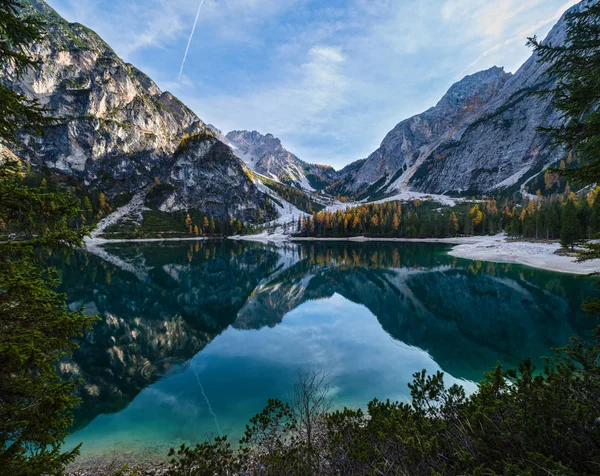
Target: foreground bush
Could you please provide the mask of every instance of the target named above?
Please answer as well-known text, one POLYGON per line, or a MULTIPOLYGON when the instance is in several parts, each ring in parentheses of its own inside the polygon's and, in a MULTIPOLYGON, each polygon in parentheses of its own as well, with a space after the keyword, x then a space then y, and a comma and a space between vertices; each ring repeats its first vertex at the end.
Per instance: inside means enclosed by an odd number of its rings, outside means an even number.
POLYGON ((271 475, 340 474, 429 475, 446 474, 565 475, 600 474, 600 331, 596 332, 594 345, 585 345, 575 339, 549 359, 543 372, 536 372, 528 359, 516 370, 504 371, 500 365, 487 374, 473 395, 467 397, 462 387, 444 385, 442 372, 428 377, 424 371, 415 374, 411 388, 412 404, 373 400, 365 411, 355 410, 330 411, 324 376, 320 374, 302 375, 290 403, 270 399, 265 410, 252 419, 238 448, 234 449, 225 436, 190 448, 183 445, 178 451, 171 450, 170 476, 228 474, 271 475))

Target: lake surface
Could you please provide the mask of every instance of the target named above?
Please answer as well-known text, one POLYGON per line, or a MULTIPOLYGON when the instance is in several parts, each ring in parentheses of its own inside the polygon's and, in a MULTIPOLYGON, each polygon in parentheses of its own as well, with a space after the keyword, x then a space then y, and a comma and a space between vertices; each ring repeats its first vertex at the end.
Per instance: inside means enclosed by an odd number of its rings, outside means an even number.
POLYGON ((594 280, 513 265, 478 262, 448 257, 446 245, 330 242, 274 246, 229 241, 201 242, 114 244, 56 260, 72 310, 82 306, 102 319, 81 343, 72 363, 60 365, 64 375, 83 378, 82 399, 68 447, 82 442, 82 460, 107 462, 116 459, 163 459, 171 446, 199 441, 210 435, 227 434, 237 440, 250 417, 261 410, 269 397, 286 399, 300 370, 328 371, 336 406, 363 407, 373 398, 407 401, 412 374, 423 369, 445 372, 447 383, 460 383, 472 392, 484 373, 498 362, 512 367, 530 355, 541 366, 540 357, 565 344, 571 335, 589 336, 596 321, 579 311, 582 300, 594 294, 594 280))

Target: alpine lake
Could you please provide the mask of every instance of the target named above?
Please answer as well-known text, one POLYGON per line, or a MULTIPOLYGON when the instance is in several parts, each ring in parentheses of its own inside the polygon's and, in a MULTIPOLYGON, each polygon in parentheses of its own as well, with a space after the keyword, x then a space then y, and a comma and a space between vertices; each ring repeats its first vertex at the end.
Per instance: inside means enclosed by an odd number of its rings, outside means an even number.
POLYGON ((372 398, 408 401, 413 372, 443 370, 447 384, 458 383, 471 393, 486 372, 499 362, 512 368, 529 356, 543 369, 543 357, 567 343, 571 335, 589 339, 597 321, 580 311, 581 303, 595 293, 594 279, 518 266, 458 259, 448 256, 449 245, 398 243, 308 242, 271 245, 226 240, 149 243, 114 243, 52 259, 62 278, 69 307, 97 315, 101 318, 82 340, 71 361, 64 361, 59 368, 67 378, 81 378, 81 403, 75 410, 75 422, 65 447, 71 448, 82 442, 80 461, 103 464, 121 460, 164 461, 170 447, 199 442, 212 435, 228 435, 233 442, 240 438, 249 419, 265 407, 268 398, 287 399, 300 371, 327 371, 335 407, 365 407, 372 398))

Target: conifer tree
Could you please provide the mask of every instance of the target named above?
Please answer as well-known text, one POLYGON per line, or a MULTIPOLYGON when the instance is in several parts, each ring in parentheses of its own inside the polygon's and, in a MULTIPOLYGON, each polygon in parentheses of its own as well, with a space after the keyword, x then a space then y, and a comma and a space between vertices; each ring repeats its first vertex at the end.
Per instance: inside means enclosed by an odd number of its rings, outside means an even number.
MULTIPOLYGON (((0 472, 14 476, 46 474, 62 474, 66 465, 78 454, 78 448, 63 453, 61 446, 72 420, 69 411, 74 404, 73 383, 63 381, 56 372, 57 361, 70 353, 76 346, 72 339, 80 334, 93 320, 80 312, 69 312, 65 306, 64 297, 53 290, 58 283, 55 275, 42 261, 48 252, 67 251, 82 244, 82 239, 90 230, 85 228, 75 231, 68 225, 82 215, 80 200, 64 193, 49 193, 45 187, 34 189, 25 185, 24 180, 28 172, 19 161, 2 156, 0 160, 0 222, 10 241, 0 241, 0 472)), ((28 55, 28 46, 42 38, 43 26, 39 20, 24 13, 21 2, 14 0, 0 0, 0 65, 19 76, 38 63, 28 55)), ((45 126, 54 122, 38 101, 29 99, 0 84, 0 145, 21 148, 21 133, 40 134, 45 126)), ((84 206, 88 212, 91 204, 84 200, 84 206)))
POLYGON ((471 209, 469 212, 469 216, 473 224, 472 233, 475 233, 475 230, 477 226, 481 223, 484 217, 483 213, 480 209, 480 208, 479 204, 475 204, 471 209))
POLYGON ((93 320, 80 312, 69 312, 65 306, 64 297, 52 290, 58 285, 55 274, 47 269, 42 260, 47 256, 39 251, 57 252, 82 245, 82 239, 89 229, 74 230, 67 224, 81 213, 79 200, 65 193, 49 193, 41 189, 32 189, 24 186, 21 177, 24 171, 17 162, 6 162, 0 166, 0 218, 9 233, 14 231, 15 241, 0 243, 0 396, 0 468, 13 475, 56 474, 77 455, 78 450, 62 453, 60 447, 71 421, 70 410, 75 401, 72 393, 74 384, 62 381, 56 373, 56 362, 76 347, 72 339, 83 331, 93 320))
POLYGON ((552 90, 543 92, 552 94, 554 106, 563 114, 564 122, 560 126, 540 129, 552 136, 556 145, 563 147, 569 154, 569 162, 578 161, 579 165, 575 167, 565 167, 562 162, 560 169, 555 172, 582 185, 600 183, 600 111, 597 107, 600 95, 600 3, 585 1, 582 8, 573 10, 566 14, 566 38, 564 44, 558 45, 538 41, 535 37, 529 39, 529 44, 538 55, 539 61, 549 65, 549 74, 557 78, 557 84, 552 90))
MULTIPOLYGON (((539 55, 540 61, 549 65, 549 73, 558 79, 557 86, 548 93, 552 94, 554 106, 563 113, 564 123, 557 127, 540 129, 550 134, 556 144, 568 151, 570 163, 575 157, 579 165, 567 168, 563 160, 555 172, 583 186, 600 183, 600 110, 598 106, 600 101, 600 3, 586 0, 582 4, 583 8, 574 9, 566 15, 566 37, 563 45, 546 44, 538 41, 535 37, 530 39, 529 43, 539 55)), ((587 251, 581 254, 582 259, 600 258, 600 244, 586 244, 587 251)), ((600 303, 587 306, 586 310, 592 312, 600 312, 600 303)), ((564 232, 561 228, 561 240, 564 232)), ((563 222, 564 231, 568 235, 563 222)))
POLYGON ((73 460, 79 449, 61 453, 61 445, 72 422, 69 411, 76 401, 73 395, 74 383, 65 382, 58 376, 56 368, 57 361, 70 353, 76 346, 72 339, 82 333, 93 320, 80 311, 71 312, 65 307, 64 296, 53 291, 58 284, 56 276, 43 262, 47 252, 67 251, 82 245, 82 239, 89 229, 74 230, 67 224, 81 214, 80 201, 66 193, 50 193, 41 189, 32 189, 24 185, 22 179, 23 169, 17 162, 5 162, 0 167, 0 219, 9 234, 13 232, 16 240, 0 243, 0 465, 4 474, 16 475, 61 474, 64 466, 73 460))
POLYGON ((396 212, 393 217, 392 227, 395 234, 398 233, 400 226, 400 219, 398 214, 396 212))
POLYGON ((562 246, 566 248, 570 247, 573 249, 575 244, 582 239, 583 235, 580 222, 577 216, 577 210, 573 200, 569 198, 563 208, 561 215, 561 223, 560 241, 562 246))
MULTIPOLYGON (((42 22, 33 16, 22 14, 23 3, 18 0, 0 0, 0 67, 5 68, 19 78, 30 69, 37 66, 38 62, 28 54, 28 47, 33 43, 41 40, 44 32, 42 22)), ((10 147, 22 145, 18 136, 23 133, 41 134, 45 126, 55 123, 54 119, 48 117, 48 110, 36 99, 31 99, 0 83, 0 144, 10 147)))
POLYGON ((99 195, 98 200, 98 211, 97 218, 99 219, 107 213, 111 211, 111 208, 105 195, 102 191, 99 195))
POLYGON ((458 219, 455 213, 450 214, 449 225, 450 232, 452 236, 456 235, 459 229, 459 224, 458 219))
POLYGON ((91 202, 88 196, 86 195, 83 200, 83 207, 84 211, 88 214, 91 214, 93 211, 93 207, 91 202))

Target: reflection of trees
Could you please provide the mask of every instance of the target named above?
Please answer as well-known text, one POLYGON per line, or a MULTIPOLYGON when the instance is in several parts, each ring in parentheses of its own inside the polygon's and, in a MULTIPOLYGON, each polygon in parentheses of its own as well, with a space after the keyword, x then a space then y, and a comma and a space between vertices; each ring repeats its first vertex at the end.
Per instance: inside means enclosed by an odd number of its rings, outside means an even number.
POLYGON ((454 260, 443 253, 444 247, 434 247, 428 244, 420 244, 400 245, 381 242, 373 242, 366 244, 358 244, 346 242, 322 242, 303 245, 300 249, 300 255, 302 259, 308 259, 311 265, 326 265, 343 266, 348 268, 361 267, 375 268, 426 267, 436 266, 443 263, 448 264, 454 260))
POLYGON ((108 245, 104 258, 82 252, 60 262, 71 307, 84 306, 103 319, 86 337, 74 358, 74 365, 61 365, 63 373, 84 378, 82 404, 77 413, 77 425, 84 425, 99 413, 116 411, 127 405, 142 389, 165 373, 169 374, 202 349, 231 324, 240 329, 255 329, 279 324, 286 314, 306 301, 327 298, 336 293, 369 309, 393 338, 428 351, 441 367, 456 377, 479 379, 482 371, 500 360, 513 364, 525 356, 543 354, 551 347, 564 344, 570 335, 583 333, 591 325, 577 310, 591 282, 510 265, 466 261, 448 257, 443 246, 410 244, 329 242, 301 244, 275 248, 255 244, 229 241, 163 245, 147 244, 108 245))
POLYGON ((272 272, 278 262, 278 254, 261 248, 233 243, 209 242, 195 242, 185 246, 110 246, 108 251, 122 262, 145 269, 147 279, 140 281, 133 272, 124 270, 113 264, 89 253, 78 253, 63 264, 64 287, 68 292, 68 301, 73 308, 84 305, 90 313, 97 313, 102 319, 82 342, 73 359, 74 364, 62 364, 63 373, 84 379, 81 395, 84 402, 76 412, 77 425, 84 425, 99 413, 118 411, 125 406, 147 385, 159 378, 159 373, 176 371, 175 366, 192 357, 235 320, 238 312, 258 283, 272 272))
POLYGON ((581 281, 569 276, 543 272, 517 266, 453 259, 443 253, 444 247, 411 245, 403 246, 387 243, 356 244, 348 243, 309 244, 301 250, 302 260, 262 287, 242 310, 234 326, 241 328, 253 328, 280 323, 286 313, 304 302, 331 296, 336 293, 356 303, 364 305, 375 315, 385 330, 394 338, 428 351, 441 367, 457 377, 479 380, 484 370, 495 364, 498 360, 514 365, 527 356, 539 357, 553 347, 563 345, 571 335, 586 333, 591 325, 578 309, 590 285, 589 281, 581 281))

